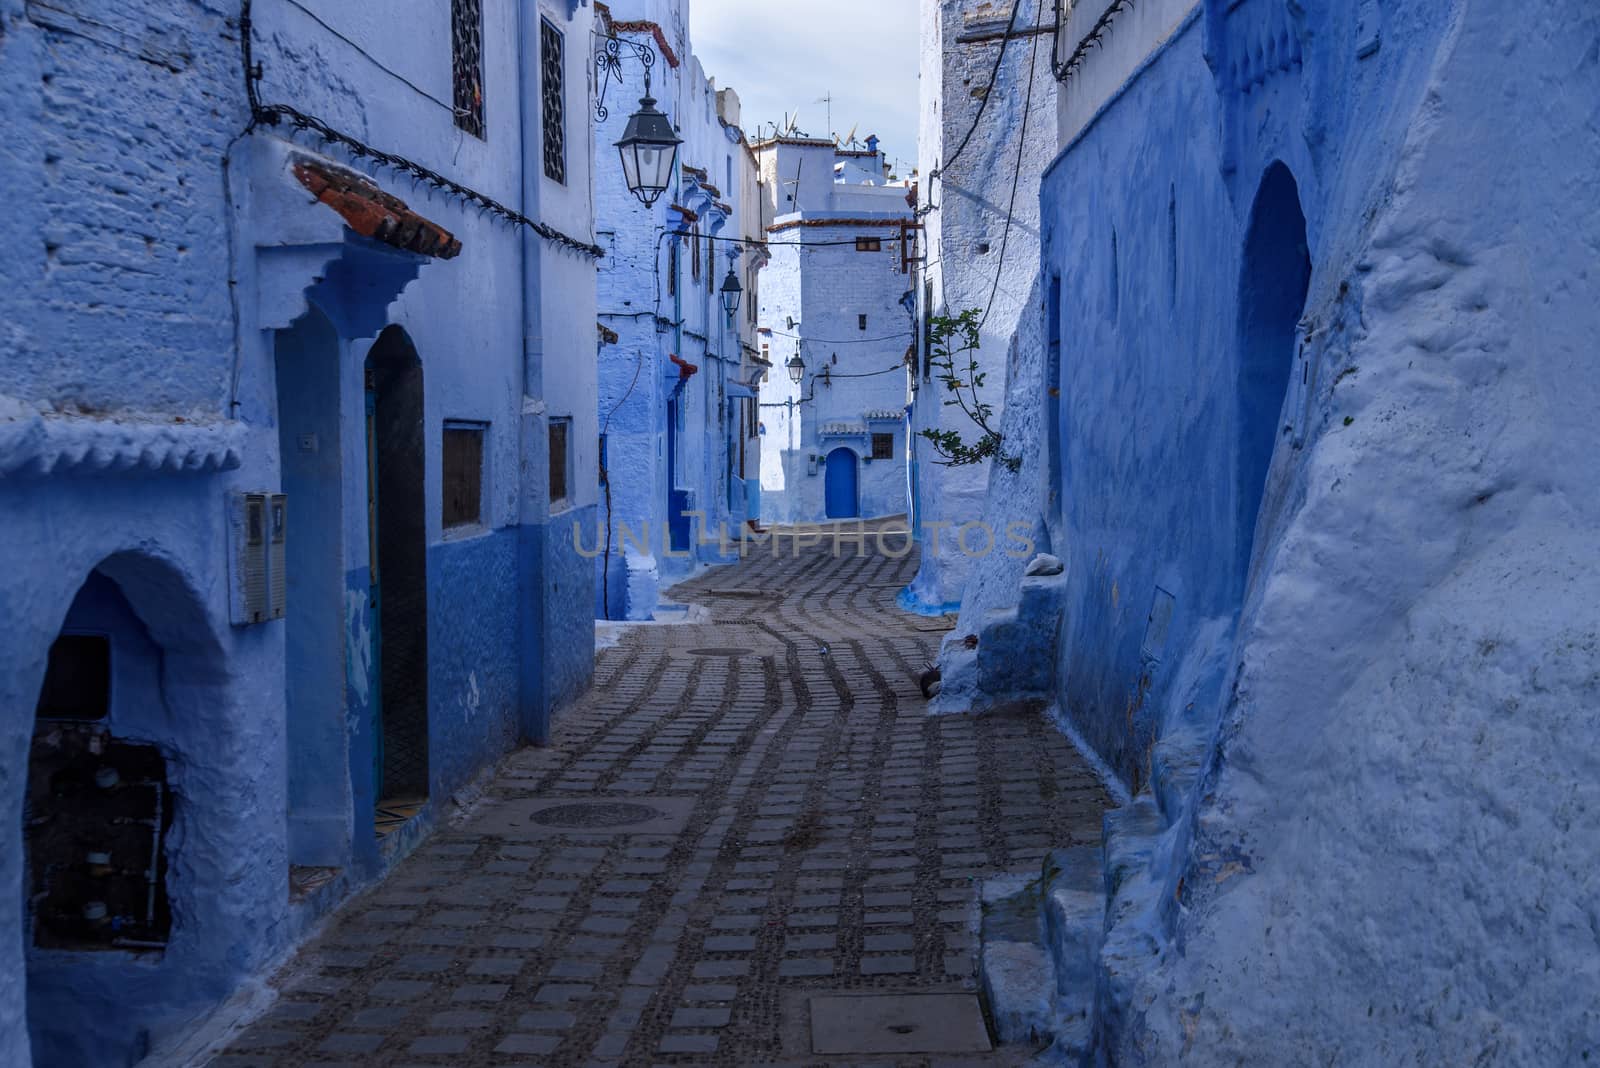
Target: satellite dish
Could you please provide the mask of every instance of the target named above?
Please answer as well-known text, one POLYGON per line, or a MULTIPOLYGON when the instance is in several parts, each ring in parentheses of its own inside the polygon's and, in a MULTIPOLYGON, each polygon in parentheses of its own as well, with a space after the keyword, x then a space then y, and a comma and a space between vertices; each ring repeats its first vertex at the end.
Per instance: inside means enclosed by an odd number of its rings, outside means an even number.
POLYGON ((846 136, 843 143, 848 147, 853 146, 856 142, 856 134, 859 124, 854 125, 846 136))

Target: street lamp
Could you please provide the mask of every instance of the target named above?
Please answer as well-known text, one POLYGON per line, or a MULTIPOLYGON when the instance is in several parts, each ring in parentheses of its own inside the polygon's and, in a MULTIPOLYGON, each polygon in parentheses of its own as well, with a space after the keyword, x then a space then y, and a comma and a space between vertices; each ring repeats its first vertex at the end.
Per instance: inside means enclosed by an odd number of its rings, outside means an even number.
POLYGON ((798 345, 795 354, 785 363, 790 377, 795 384, 801 383, 806 367, 800 353, 798 345))
POLYGON ((720 288, 720 293, 723 306, 727 314, 730 325, 733 323, 735 315, 740 305, 743 289, 731 265, 720 288))
POLYGON ((616 142, 621 158, 625 179, 630 190, 646 207, 650 207, 671 184, 680 139, 676 135, 668 118, 654 106, 656 102, 649 94, 647 77, 645 96, 640 99, 640 109, 630 117, 622 139, 616 142))
POLYGON ((607 37, 597 57, 598 71, 603 77, 595 102, 596 121, 604 122, 609 114, 604 102, 605 92, 611 80, 622 81, 621 60, 624 47, 638 60, 644 70, 644 95, 640 99, 640 109, 629 118, 622 139, 616 142, 628 188, 647 207, 652 206, 671 184, 681 138, 677 136, 670 119, 655 107, 656 101, 650 94, 650 74, 656 58, 653 49, 646 45, 616 37, 607 37))

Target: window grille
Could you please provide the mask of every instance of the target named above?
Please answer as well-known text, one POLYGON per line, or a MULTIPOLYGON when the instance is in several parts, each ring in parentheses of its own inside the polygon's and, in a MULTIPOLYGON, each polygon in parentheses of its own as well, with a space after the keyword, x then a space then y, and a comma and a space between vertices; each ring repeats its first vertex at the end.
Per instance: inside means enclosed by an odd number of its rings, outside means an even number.
POLYGON ((693 282, 698 283, 701 278, 701 245, 700 247, 698 225, 691 226, 689 242, 691 247, 691 274, 693 282))
POLYGON ((894 433, 872 433, 871 438, 871 459, 876 460, 889 460, 894 458, 894 433))
POLYGON ((881 251, 881 238, 875 237, 857 237, 855 240, 855 247, 857 252, 874 252, 881 251))
POLYGON ((109 637, 101 635, 63 635, 56 639, 49 650, 45 677, 36 708, 37 718, 85 720, 103 719, 109 711, 111 680, 111 653, 109 637))
POLYGON ((442 455, 443 481, 442 524, 445 529, 479 524, 482 520, 483 451, 485 428, 482 424, 447 424, 443 432, 442 455))
POLYGON ((541 19, 541 65, 544 174, 552 180, 564 184, 566 179, 564 113, 564 37, 548 20, 541 19))
POLYGON ((482 74, 482 31, 481 0, 452 0, 452 41, 453 101, 456 126, 480 138, 485 136, 483 79, 482 74))
POLYGON ((668 259, 668 296, 677 295, 678 287, 678 277, 680 270, 679 240, 675 237, 669 240, 668 259))
POLYGON ((549 498, 552 503, 564 502, 568 496, 570 461, 568 446, 570 419, 552 419, 549 425, 549 498))

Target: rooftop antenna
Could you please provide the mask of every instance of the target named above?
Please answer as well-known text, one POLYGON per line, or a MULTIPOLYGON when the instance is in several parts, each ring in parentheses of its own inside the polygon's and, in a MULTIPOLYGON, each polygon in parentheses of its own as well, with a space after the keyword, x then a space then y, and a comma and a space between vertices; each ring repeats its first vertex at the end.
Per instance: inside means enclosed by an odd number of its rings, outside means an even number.
POLYGON ((831 125, 831 105, 833 101, 830 89, 823 97, 814 102, 821 102, 827 105, 826 118, 827 122, 826 131, 831 139, 838 143, 838 138, 831 125))

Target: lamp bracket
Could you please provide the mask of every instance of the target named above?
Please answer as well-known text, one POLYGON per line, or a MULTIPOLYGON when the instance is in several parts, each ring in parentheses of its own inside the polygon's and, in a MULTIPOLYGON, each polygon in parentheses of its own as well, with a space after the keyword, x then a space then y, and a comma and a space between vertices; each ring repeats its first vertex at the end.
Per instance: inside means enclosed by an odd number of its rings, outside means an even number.
POLYGON ((596 71, 599 84, 595 102, 595 117, 597 124, 608 120, 609 111, 605 104, 606 91, 613 80, 621 85, 623 81, 622 62, 625 50, 631 57, 639 62, 644 72, 644 96, 650 96, 651 72, 656 60, 655 50, 648 45, 615 36, 600 36, 600 45, 596 57, 596 71))

